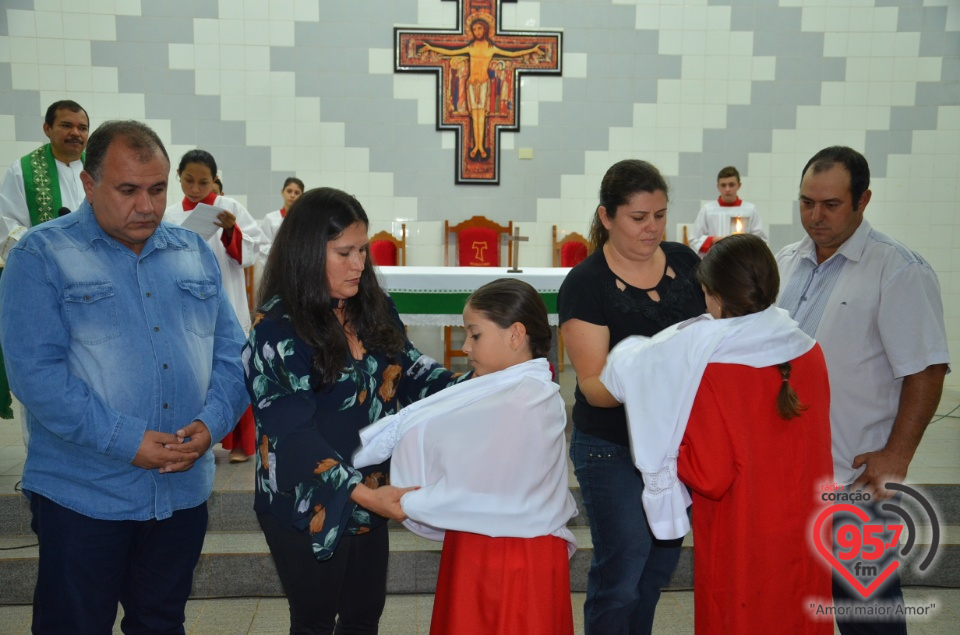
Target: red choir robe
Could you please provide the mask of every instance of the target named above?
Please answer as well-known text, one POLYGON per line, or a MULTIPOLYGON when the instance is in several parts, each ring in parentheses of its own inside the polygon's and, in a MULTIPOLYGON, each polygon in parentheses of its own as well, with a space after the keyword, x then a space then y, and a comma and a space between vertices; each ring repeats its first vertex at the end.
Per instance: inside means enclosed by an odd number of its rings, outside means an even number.
POLYGON ((833 620, 815 621, 808 610, 811 597, 826 603, 831 599, 831 575, 828 564, 814 551, 810 534, 812 521, 826 503, 819 501, 820 486, 833 478, 829 410, 829 383, 822 351, 818 345, 792 362, 791 385, 808 409, 787 422, 779 417, 775 403, 782 379, 777 367, 754 368, 736 364, 709 363, 701 381, 680 448, 678 475, 692 490, 693 504, 695 629, 697 634, 764 633, 833 634, 833 620))

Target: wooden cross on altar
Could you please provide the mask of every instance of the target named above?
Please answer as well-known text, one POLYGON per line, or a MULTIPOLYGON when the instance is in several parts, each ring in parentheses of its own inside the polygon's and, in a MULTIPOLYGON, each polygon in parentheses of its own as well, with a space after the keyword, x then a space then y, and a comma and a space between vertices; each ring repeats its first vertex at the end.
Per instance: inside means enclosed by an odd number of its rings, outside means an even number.
POLYGON ((437 76, 437 129, 457 131, 457 157, 456 184, 499 184, 500 150, 498 146, 500 131, 519 131, 520 79, 523 74, 561 74, 562 33, 544 31, 526 32, 501 30, 501 3, 515 0, 444 0, 458 2, 458 26, 457 30, 395 28, 395 72, 431 72, 437 76))
POLYGON ((522 273, 522 271, 519 267, 519 243, 528 241, 530 238, 520 236, 520 229, 515 226, 513 235, 507 237, 511 251, 511 258, 513 265, 511 269, 508 269, 508 273, 522 273))

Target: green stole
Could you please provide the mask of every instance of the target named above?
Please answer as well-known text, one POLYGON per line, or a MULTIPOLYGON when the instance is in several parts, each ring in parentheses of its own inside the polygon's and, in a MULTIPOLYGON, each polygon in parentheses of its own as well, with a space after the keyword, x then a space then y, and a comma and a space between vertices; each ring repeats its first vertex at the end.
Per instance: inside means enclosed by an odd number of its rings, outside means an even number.
MULTIPOLYGON (((57 217, 62 206, 62 202, 57 165, 52 152, 51 144, 47 143, 21 158, 21 166, 23 173, 26 199, 32 227, 57 217)), ((81 155, 81 162, 85 162, 85 151, 81 155)))

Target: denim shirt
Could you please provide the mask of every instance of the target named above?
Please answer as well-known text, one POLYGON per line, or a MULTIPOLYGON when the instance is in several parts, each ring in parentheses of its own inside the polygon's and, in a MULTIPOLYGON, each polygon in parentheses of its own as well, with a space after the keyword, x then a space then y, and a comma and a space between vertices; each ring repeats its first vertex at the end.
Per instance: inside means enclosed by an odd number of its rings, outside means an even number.
POLYGON ((206 424, 214 443, 231 430, 249 403, 239 357, 245 338, 222 288, 220 271, 212 251, 196 233, 162 222, 138 255, 106 234, 98 224, 88 201, 78 211, 32 228, 11 252, 0 285, 0 335, 12 392, 23 403, 31 435, 23 475, 23 490, 45 496, 60 505, 90 517, 107 520, 165 519, 178 510, 197 506, 207 501, 213 486, 214 458, 209 450, 188 471, 163 474, 131 465, 146 430, 174 433, 198 418, 206 424))

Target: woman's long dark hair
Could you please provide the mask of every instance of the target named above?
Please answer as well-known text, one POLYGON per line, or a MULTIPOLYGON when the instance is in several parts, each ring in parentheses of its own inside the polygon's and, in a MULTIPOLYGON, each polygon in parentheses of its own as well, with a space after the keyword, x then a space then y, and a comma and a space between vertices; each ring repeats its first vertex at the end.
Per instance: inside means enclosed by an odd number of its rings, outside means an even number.
MULTIPOLYGON (((337 239, 350 225, 360 222, 365 228, 369 226, 368 218, 357 198, 335 188, 317 188, 306 192, 295 201, 281 224, 270 252, 258 293, 258 306, 278 296, 291 319, 297 335, 314 350, 312 367, 315 390, 332 384, 337 378, 350 354, 346 333, 333 311, 326 272, 328 242, 337 239)), ((368 251, 365 266, 361 276, 358 293, 344 301, 345 316, 368 351, 375 351, 391 356, 399 355, 405 347, 405 336, 391 314, 388 301, 377 280, 368 251)))
MULTIPOLYGON (((776 301, 780 282, 776 260, 766 243, 757 236, 749 234, 734 234, 714 243, 701 263, 697 271, 697 279, 710 294, 721 299, 721 318, 737 317, 764 311, 776 301)), ((790 385, 791 363, 785 362, 778 365, 782 380, 777 399, 777 408, 781 418, 788 420, 799 415, 807 406, 802 403, 790 385)))

